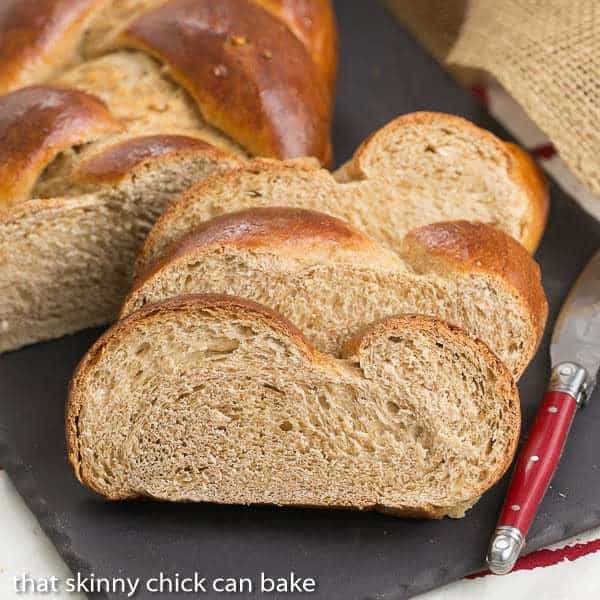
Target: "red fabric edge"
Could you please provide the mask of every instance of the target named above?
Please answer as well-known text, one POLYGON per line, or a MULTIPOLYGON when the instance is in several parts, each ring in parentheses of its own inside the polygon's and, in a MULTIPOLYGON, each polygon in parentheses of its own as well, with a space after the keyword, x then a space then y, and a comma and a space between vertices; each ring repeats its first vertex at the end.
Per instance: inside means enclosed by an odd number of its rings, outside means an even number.
POLYGON ((556 150, 552 143, 543 144, 535 147, 529 151, 537 158, 546 160, 551 158, 556 155, 556 150))
MULTIPOLYGON (((554 550, 544 549, 532 553, 519 559, 514 567, 513 571, 526 570, 530 570, 552 566, 565 560, 572 561, 587 555, 600 551, 600 539, 584 543, 580 543, 554 550)), ((467 579, 474 579, 487 576, 491 574, 489 570, 484 571, 467 576, 467 579)))

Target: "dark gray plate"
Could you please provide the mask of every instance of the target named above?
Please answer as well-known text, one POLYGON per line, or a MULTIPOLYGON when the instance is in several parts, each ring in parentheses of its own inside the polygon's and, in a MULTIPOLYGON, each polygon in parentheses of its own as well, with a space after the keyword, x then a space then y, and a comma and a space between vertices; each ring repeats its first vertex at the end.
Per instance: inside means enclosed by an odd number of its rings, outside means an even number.
MULTIPOLYGON (((36 346, 0 357, 0 381, 1 465, 7 468, 22 495, 71 567, 82 572, 105 576, 151 577, 161 571, 188 575, 196 571, 207 577, 228 576, 257 577, 261 571, 282 577, 291 572, 318 579, 318 591, 309 597, 327 600, 399 599, 450 581, 482 568, 484 552, 500 506, 507 480, 489 492, 465 519, 436 522, 405 521, 374 514, 338 512, 144 503, 109 504, 77 485, 66 463, 63 433, 63 408, 68 381, 74 367, 99 332, 89 331, 76 336, 36 346)), ((399 114, 420 109, 433 109, 461 114, 505 136, 466 91, 461 91, 443 70, 418 47, 375 2, 337 1, 341 33, 342 60, 335 137, 338 163, 346 159, 365 136, 399 114)), ((598 464, 600 405, 592 399, 591 406, 577 416, 571 441, 529 539, 528 551, 600 524, 600 475, 598 464)), ((600 225, 553 185, 550 224, 538 254, 551 307, 549 331, 571 283, 600 242, 600 225)), ((544 391, 548 370, 548 336, 521 383, 525 427, 544 391)), ((167 596, 139 594, 135 598, 161 598, 167 596)), ((259 597, 254 594, 239 594, 237 598, 259 597)))

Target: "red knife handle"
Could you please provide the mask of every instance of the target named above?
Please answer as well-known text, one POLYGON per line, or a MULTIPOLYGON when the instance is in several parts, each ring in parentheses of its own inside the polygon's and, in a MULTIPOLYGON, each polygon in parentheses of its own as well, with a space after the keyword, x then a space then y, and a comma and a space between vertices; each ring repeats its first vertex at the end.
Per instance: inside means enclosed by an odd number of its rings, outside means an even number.
POLYGON ((524 544, 528 532, 543 498, 558 466, 579 402, 583 399, 588 381, 587 372, 579 364, 566 362, 558 365, 553 369, 550 385, 519 455, 494 535, 488 551, 487 562, 493 573, 502 574, 510 572, 524 544))
POLYGON ((507 526, 516 527, 525 538, 537 512, 538 507, 545 494, 559 463, 577 407, 577 400, 567 392, 547 391, 538 413, 519 456, 498 522, 498 527, 507 526))

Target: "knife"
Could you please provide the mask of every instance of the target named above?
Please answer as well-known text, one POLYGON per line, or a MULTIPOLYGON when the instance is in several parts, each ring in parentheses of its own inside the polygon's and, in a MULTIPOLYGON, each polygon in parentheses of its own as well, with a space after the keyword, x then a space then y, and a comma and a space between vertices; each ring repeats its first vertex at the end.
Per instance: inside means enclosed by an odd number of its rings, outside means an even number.
POLYGON ((549 384, 526 441, 519 455, 499 519, 488 549, 486 560, 491 572, 500 575, 510 572, 519 556, 536 513, 560 460, 576 410, 585 405, 593 390, 600 365, 600 251, 597 251, 578 278, 562 308, 553 333, 550 348, 552 370, 549 384))

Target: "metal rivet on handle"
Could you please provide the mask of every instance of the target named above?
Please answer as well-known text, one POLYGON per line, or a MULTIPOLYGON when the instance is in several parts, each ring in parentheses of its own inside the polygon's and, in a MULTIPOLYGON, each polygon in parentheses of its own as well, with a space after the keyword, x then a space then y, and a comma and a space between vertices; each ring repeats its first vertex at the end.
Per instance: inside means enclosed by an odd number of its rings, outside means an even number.
POLYGON ((521 509, 520 505, 516 504, 515 504, 511 506, 511 510, 515 512, 517 512, 521 509))
POLYGON ((560 370, 561 375, 566 377, 571 376, 574 372, 574 367, 570 364, 566 364, 568 365, 564 365, 560 370))

